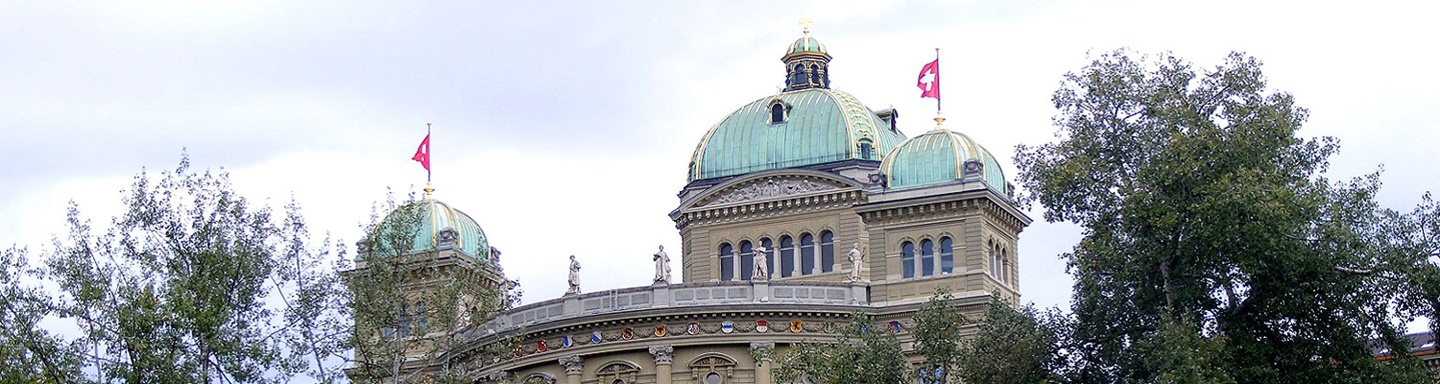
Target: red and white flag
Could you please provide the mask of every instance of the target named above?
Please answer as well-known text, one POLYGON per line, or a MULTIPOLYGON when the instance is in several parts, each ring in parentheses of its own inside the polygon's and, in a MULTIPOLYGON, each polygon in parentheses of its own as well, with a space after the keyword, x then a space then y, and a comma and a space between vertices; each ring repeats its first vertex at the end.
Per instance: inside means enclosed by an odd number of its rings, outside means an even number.
POLYGON ((430 171, 430 135, 428 134, 420 144, 416 152, 412 158, 412 160, 419 162, 427 171, 430 171))
POLYGON ((938 57, 936 60, 924 65, 917 79, 917 85, 922 91, 921 98, 931 98, 940 99, 939 62, 938 57))

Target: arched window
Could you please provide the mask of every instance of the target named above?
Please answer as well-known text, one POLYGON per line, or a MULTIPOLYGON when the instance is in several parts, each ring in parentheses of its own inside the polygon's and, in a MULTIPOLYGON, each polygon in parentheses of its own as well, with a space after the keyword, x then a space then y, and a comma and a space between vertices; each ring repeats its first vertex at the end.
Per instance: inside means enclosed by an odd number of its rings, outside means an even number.
POLYGON ((803 65, 797 64, 794 68, 791 74, 791 85, 801 85, 805 83, 806 78, 803 65))
POLYGON ((720 281, 729 281, 734 279, 735 275, 735 270, 733 248, 729 243, 723 243, 720 248, 719 253, 720 281))
POLYGON ((859 159, 874 160, 873 146, 870 140, 866 139, 861 139, 858 144, 859 154, 859 159))
POLYGON ((999 247, 991 239, 990 243, 990 247, 991 260, 990 258, 991 268, 990 272, 995 279, 999 280, 1000 274, 1001 257, 999 247))
POLYGON ((813 260, 817 256, 814 241, 814 236, 808 233, 803 233, 800 238, 800 250, 799 257, 803 260, 809 259, 813 260))
POLYGON ((782 103, 776 102, 771 105, 771 124, 780 124, 785 122, 785 107, 782 103))
POLYGON ((417 303, 414 310, 414 316, 413 325, 416 334, 423 335, 427 333, 427 309, 426 302, 422 300, 417 303))
POLYGON ((822 84, 821 83, 818 65, 812 64, 810 67, 810 71, 809 75, 810 79, 810 83, 817 86, 822 84))
POLYGON ((706 384, 724 384, 733 376, 737 363, 732 359, 725 355, 714 352, 708 352, 702 354, 688 364, 694 382, 698 382, 706 384))
POLYGON ((753 258, 754 256, 752 243, 749 240, 740 242, 739 266, 739 270, 737 274, 740 280, 751 280, 754 269, 753 258))
POLYGON ((902 243, 901 252, 902 274, 902 278, 911 278, 915 276, 915 253, 914 244, 908 241, 902 243))
POLYGON ((397 338, 404 338, 410 336, 411 320, 411 309, 409 305, 402 303, 400 308, 398 332, 396 333, 397 338))
MULTIPOLYGON (((780 250, 778 253, 778 257, 783 260, 794 260, 796 255, 794 240, 790 235, 781 236, 780 243, 780 250)), ((805 273, 803 267, 801 274, 805 273)))
POLYGON ((1000 267, 1000 281, 1004 284, 1009 284, 1009 272, 1007 267, 1009 263, 1008 249, 1002 248, 1001 252, 1000 267))
POLYGON ((921 242, 920 250, 921 254, 920 263, 922 276, 930 276, 934 274, 934 244, 931 240, 927 239, 921 242))
POLYGON ((597 382, 609 384, 618 384, 635 383, 640 369, 636 366, 630 364, 626 362, 615 362, 605 365, 596 371, 597 382))
POLYGON ((949 236, 940 238, 940 274, 949 274, 953 272, 953 241, 949 236))
POLYGON ((826 230, 828 231, 822 231, 820 235, 821 240, 820 249, 820 262, 823 272, 830 272, 833 270, 834 260, 834 245, 833 232, 826 230))

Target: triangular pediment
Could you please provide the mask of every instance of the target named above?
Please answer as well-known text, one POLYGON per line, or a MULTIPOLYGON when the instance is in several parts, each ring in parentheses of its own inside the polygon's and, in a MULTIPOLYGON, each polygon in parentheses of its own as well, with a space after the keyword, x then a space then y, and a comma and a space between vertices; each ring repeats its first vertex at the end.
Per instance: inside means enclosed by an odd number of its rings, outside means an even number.
POLYGON ((817 172, 813 174, 782 173, 759 176, 717 186, 714 190, 700 197, 692 207, 707 207, 777 200, 795 197, 828 193, 844 189, 855 189, 857 185, 833 178, 829 175, 817 172))

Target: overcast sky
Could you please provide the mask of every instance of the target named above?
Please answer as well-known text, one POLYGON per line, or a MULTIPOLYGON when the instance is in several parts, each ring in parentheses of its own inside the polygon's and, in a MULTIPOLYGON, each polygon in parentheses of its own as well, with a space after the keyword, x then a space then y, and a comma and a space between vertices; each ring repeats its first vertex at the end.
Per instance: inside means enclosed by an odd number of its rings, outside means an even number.
MULTIPOLYGON (((693 147, 709 127, 736 108, 774 92, 785 74, 779 57, 800 33, 799 18, 813 18, 812 33, 830 49, 832 84, 875 109, 898 108, 901 129, 912 136, 932 128, 933 101, 919 99, 914 77, 941 47, 947 127, 965 132, 999 156, 1012 182, 1014 146, 1053 141, 1051 97, 1065 72, 1079 69, 1095 54, 1126 46, 1141 52, 1171 51, 1201 67, 1216 66, 1229 51, 1244 51, 1262 60, 1272 88, 1292 93, 1312 114, 1301 135, 1339 137, 1343 149, 1332 161, 1331 178, 1347 179, 1384 167, 1382 204, 1406 211, 1439 182, 1432 146, 1440 140, 1436 2, 1087 1, 815 2, 554 2, 172 1, 105 2, 27 1, 0 3, 0 243, 32 247, 32 260, 64 226, 66 201, 74 200, 99 225, 120 210, 120 192, 141 169, 172 169, 186 150, 198 169, 228 169, 238 190, 277 209, 294 195, 313 227, 351 244, 388 185, 406 192, 424 187, 425 171, 409 159, 432 121, 435 196, 475 217, 503 257, 505 273, 523 283, 526 303, 558 297, 565 290, 566 256, 576 254, 583 266, 582 289, 592 291, 648 284, 656 244, 678 251, 680 238, 666 214, 676 206, 693 147)), ((1071 283, 1058 256, 1080 238, 1075 226, 1044 223, 1037 206, 1030 210, 1034 223, 1022 233, 1019 248, 1023 299, 1045 306, 1068 306, 1071 283)))

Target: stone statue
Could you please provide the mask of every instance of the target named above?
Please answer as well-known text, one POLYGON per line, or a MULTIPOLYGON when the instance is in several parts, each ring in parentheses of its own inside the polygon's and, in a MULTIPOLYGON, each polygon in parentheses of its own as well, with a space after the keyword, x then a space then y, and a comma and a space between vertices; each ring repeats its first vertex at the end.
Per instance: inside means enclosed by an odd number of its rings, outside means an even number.
POLYGON ((855 242, 851 250, 847 254, 849 260, 851 264, 850 281, 855 282, 861 281, 861 269, 864 253, 861 249, 859 242, 855 242))
POLYGON ((448 249, 456 247, 459 238, 459 234, 457 230, 453 228, 448 227, 443 229, 438 233, 439 241, 439 248, 444 249, 448 249))
POLYGON ((768 279, 768 260, 767 249, 762 246, 756 246, 753 250, 754 254, 753 259, 755 267, 755 272, 752 280, 763 280, 768 279))
POLYGON ((569 288, 566 294, 580 294, 579 279, 579 272, 581 267, 574 255, 570 255, 570 263, 568 279, 569 288))
POLYGON ((663 245, 659 245, 659 251, 653 255, 653 260, 655 264, 655 273, 654 282, 660 282, 669 283, 671 270, 670 269, 670 260, 667 253, 663 250, 663 245))

